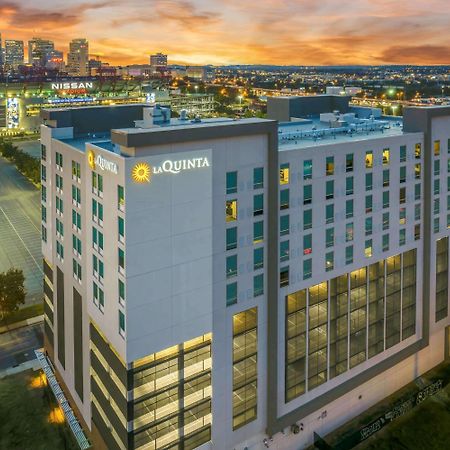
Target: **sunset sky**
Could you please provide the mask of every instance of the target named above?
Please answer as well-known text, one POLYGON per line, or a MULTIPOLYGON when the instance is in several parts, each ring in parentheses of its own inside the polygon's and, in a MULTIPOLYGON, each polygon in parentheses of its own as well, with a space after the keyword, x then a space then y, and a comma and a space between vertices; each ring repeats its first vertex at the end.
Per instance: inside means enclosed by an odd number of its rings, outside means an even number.
POLYGON ((54 40, 58 49, 66 51, 71 38, 86 37, 90 42, 90 53, 100 55, 103 60, 115 64, 147 63, 149 53, 161 51, 169 54, 169 63, 206 64, 280 64, 289 65, 394 64, 450 64, 450 0, 207 0, 0 0, 0 31, 4 39, 22 39, 26 41, 34 35, 54 40))

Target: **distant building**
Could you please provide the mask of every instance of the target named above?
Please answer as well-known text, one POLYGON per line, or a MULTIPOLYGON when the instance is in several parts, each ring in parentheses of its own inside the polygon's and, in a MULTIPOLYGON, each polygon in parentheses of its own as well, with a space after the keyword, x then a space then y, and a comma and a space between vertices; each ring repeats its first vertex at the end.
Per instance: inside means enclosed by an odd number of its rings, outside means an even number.
POLYGON ((49 69, 61 71, 63 71, 65 67, 63 51, 54 50, 47 54, 47 58, 45 67, 49 69))
POLYGON ((355 87, 351 86, 346 87, 338 86, 327 86, 326 89, 326 94, 329 95, 344 95, 344 96, 348 95, 353 96, 361 92, 363 90, 359 87, 355 87))
POLYGON ((50 53, 55 50, 54 46, 54 42, 49 40, 45 40, 38 37, 33 37, 28 43, 28 60, 29 64, 39 67, 45 67, 50 53))
POLYGON ((213 78, 213 73, 211 69, 211 68, 204 66, 189 66, 186 70, 186 75, 188 78, 198 80, 205 81, 209 79, 213 78))
POLYGON ((67 67, 69 75, 76 76, 85 76, 89 75, 89 44, 86 39, 82 38, 83 39, 75 39, 70 42, 69 47, 69 51, 67 61, 67 67))
POLYGON ((164 71, 167 67, 167 54, 159 53, 151 55, 150 56, 150 64, 155 71, 163 69, 164 71))
POLYGON ((19 40, 5 40, 5 56, 4 63, 7 68, 12 69, 17 69, 17 67, 24 64, 24 42, 19 40))

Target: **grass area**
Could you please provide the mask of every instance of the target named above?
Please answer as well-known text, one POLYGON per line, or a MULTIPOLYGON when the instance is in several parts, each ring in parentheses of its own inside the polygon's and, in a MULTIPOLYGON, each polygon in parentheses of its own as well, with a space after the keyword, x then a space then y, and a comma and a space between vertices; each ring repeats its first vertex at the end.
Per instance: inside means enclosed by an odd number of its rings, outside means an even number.
POLYGON ((0 380, 0 448, 11 450, 77 450, 77 445, 67 425, 61 421, 61 414, 54 397, 48 387, 44 386, 38 372, 29 371, 8 377, 0 380))
POLYGON ((24 307, 13 313, 6 319, 0 320, 0 326, 4 326, 8 325, 28 319, 43 314, 44 308, 43 303, 44 302, 24 307))
POLYGON ((441 450, 450 448, 450 403, 449 399, 450 387, 449 386, 438 396, 427 399, 424 403, 408 414, 398 419, 380 432, 358 447, 358 449, 371 450, 441 450))

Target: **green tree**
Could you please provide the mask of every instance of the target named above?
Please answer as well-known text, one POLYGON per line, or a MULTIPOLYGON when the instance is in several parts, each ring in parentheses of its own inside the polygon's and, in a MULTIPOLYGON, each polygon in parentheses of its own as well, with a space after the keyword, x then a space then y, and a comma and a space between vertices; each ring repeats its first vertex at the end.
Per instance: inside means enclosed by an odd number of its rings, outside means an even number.
POLYGON ((24 287, 24 279, 23 271, 20 269, 11 268, 6 272, 0 273, 0 315, 1 319, 5 319, 12 313, 18 310, 20 305, 25 303, 25 299, 26 291, 24 287))

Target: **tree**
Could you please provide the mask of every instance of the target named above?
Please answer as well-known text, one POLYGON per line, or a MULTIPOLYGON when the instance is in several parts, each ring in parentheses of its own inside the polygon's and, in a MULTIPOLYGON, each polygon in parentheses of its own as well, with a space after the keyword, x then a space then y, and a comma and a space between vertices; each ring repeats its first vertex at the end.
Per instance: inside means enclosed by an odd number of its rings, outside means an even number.
POLYGON ((21 269, 10 268, 7 272, 0 273, 0 311, 1 319, 5 319, 12 313, 18 310, 20 305, 25 303, 25 299, 26 291, 24 287, 24 282, 25 278, 21 269))

